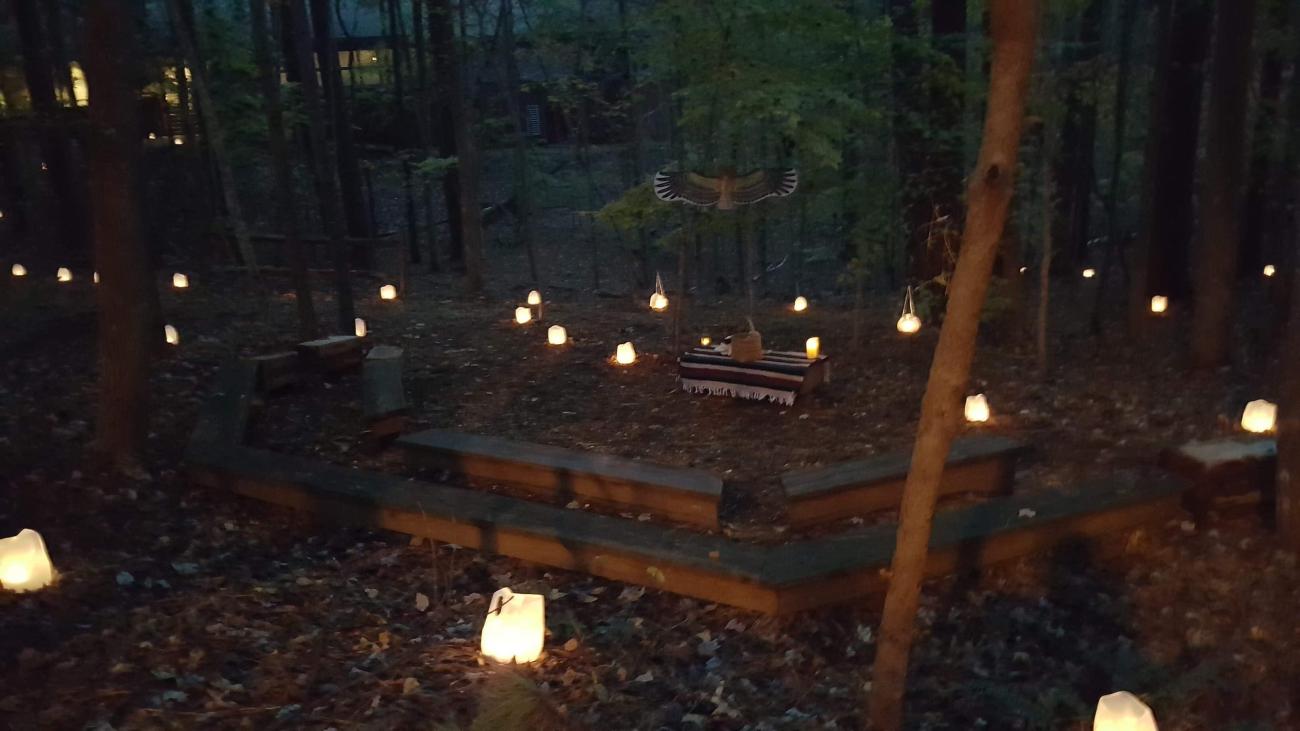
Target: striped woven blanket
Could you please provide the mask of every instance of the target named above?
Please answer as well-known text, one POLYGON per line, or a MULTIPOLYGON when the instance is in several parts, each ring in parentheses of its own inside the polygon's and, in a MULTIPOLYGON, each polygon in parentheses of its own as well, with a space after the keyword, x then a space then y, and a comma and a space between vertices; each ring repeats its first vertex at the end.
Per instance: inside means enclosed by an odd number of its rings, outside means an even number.
POLYGON ((799 352, 765 350, 761 360, 747 363, 740 363, 730 358, 724 345, 694 348, 679 357, 679 374, 683 389, 691 393, 719 395, 756 400, 767 400, 786 405, 793 405, 797 396, 810 391, 824 381, 830 381, 829 359, 824 355, 812 361, 799 352))

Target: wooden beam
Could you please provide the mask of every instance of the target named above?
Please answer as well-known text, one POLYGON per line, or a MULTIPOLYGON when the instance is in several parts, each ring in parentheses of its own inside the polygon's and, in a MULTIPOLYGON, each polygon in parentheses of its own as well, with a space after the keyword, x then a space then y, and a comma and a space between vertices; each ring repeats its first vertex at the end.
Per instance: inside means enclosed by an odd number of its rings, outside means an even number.
POLYGON ((291 351, 287 351, 265 355, 257 356, 249 359, 258 367, 258 389, 265 394, 298 383, 301 377, 301 365, 298 353, 291 351))
MULTIPOLYGON (((526 500, 347 468, 318 460, 217 443, 194 442, 185 455, 192 476, 202 483, 344 523, 399 531, 493 553, 772 614, 799 611, 878 595, 885 585, 881 574, 892 558, 895 524, 885 524, 852 533, 770 547, 739 542, 721 536, 539 504, 526 500)), ((1089 484, 1072 493, 995 498, 978 505, 940 512, 936 517, 927 572, 930 576, 977 569, 1049 549, 1064 542, 1084 541, 1099 549, 1119 543, 1109 535, 1179 515, 1184 481, 1167 476, 1089 484)))
POLYGON ((1235 503, 1247 502, 1266 510, 1271 507, 1274 495, 1277 459, 1277 445, 1274 439, 1223 439, 1200 442, 1191 442, 1180 447, 1162 450, 1159 457, 1160 465, 1189 481, 1190 487, 1186 495, 1186 505, 1198 524, 1203 524, 1212 509, 1225 507, 1235 503))
MULTIPOLYGON (((910 453, 897 453, 822 467, 788 472, 781 476, 789 507, 789 519, 793 527, 800 528, 897 508, 910 465, 910 453)), ((1028 446, 1021 441, 999 436, 974 436, 956 440, 949 453, 940 485, 940 494, 945 496, 959 493, 1002 494, 1010 492, 1014 476, 1016 458, 1028 451, 1028 446)))
POLYGON ((573 500, 588 501, 621 510, 652 512, 680 522, 711 528, 718 526, 718 505, 724 484, 721 479, 706 471, 666 466, 594 453, 442 430, 430 430, 402 437, 396 442, 412 464, 444 470, 466 476, 477 483, 509 485, 538 493, 562 506, 573 500))

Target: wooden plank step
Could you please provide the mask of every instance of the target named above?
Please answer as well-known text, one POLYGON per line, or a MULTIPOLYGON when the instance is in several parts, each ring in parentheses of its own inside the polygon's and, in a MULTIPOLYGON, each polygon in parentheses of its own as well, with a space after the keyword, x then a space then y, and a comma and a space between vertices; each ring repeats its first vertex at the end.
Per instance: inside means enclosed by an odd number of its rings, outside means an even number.
MULTIPOLYGON (((1101 554, 1124 544, 1112 538, 1116 533, 1163 522, 1184 514, 1180 505, 1188 483, 1175 475, 1154 471, 1150 473, 1122 473, 1109 479, 1090 482, 1069 493, 1047 493, 999 497, 966 507, 939 511, 934 518, 926 575, 937 576, 980 569, 1041 552, 1063 544, 1083 544, 1101 554)), ((775 547, 764 567, 763 580, 778 591, 778 613, 789 613, 883 593, 888 586, 884 572, 892 561, 898 524, 891 522, 855 532, 775 547)))
POLYGON ((333 372, 349 370, 360 365, 364 355, 363 339, 355 336, 337 335, 316 340, 304 342, 297 345, 297 351, 302 357, 305 366, 333 372))
POLYGON ((1187 479, 1192 484, 1186 496, 1187 507, 1198 523, 1203 523, 1211 509, 1242 502, 1253 502, 1267 511, 1271 506, 1275 487, 1277 446, 1275 439, 1222 439, 1190 442, 1179 447, 1162 450, 1158 459, 1161 466, 1187 479))
POLYGON ((552 566, 762 612, 774 612, 778 605, 775 591, 760 584, 766 549, 694 531, 550 506, 526 500, 341 467, 326 462, 231 445, 193 444, 185 456, 192 476, 201 483, 348 524, 387 529, 552 566))
POLYGON ((405 425, 408 406, 402 379, 403 369, 403 349, 387 345, 380 345, 372 348, 363 362, 362 381, 362 399, 363 413, 370 435, 377 439, 388 439, 402 432, 405 425))
POLYGON ((250 359, 258 366, 258 387, 261 392, 268 393, 298 383, 301 377, 301 365, 298 353, 291 351, 256 356, 250 359))
POLYGON ((681 522, 712 528, 718 525, 718 504, 724 484, 720 478, 706 471, 666 466, 594 453, 442 430, 429 430, 400 437, 395 444, 405 450, 409 461, 415 464, 449 471, 482 483, 509 485, 538 493, 562 506, 576 498, 624 510, 653 512, 681 522))
MULTIPOLYGON (((789 472, 780 477, 788 502, 788 518, 793 527, 800 528, 898 507, 912 457, 908 452, 882 455, 866 459, 789 472)), ((1029 449, 1020 441, 1001 436, 984 435, 956 439, 951 448, 940 487, 940 495, 963 493, 998 494, 1009 492, 1014 477, 1015 460, 1029 449)))
MULTIPOLYGON (((544 505, 512 497, 472 491, 342 467, 317 460, 220 443, 193 442, 186 456, 190 472, 199 482, 341 522, 398 531, 533 562, 768 613, 787 613, 879 595, 886 585, 882 573, 892 558, 896 525, 886 524, 850 534, 769 547, 740 543, 724 537, 544 505)), ((1094 542, 1100 546, 1123 544, 1106 536, 1178 515, 1185 483, 1174 476, 1125 478, 1089 485, 1073 493, 1002 497, 974 506, 945 511, 936 516, 927 572, 930 576, 983 567, 1035 553, 1067 541, 1094 542)))
POLYGON ((191 439, 195 441, 234 445, 241 444, 245 439, 251 417, 253 401, 257 392, 258 364, 250 359, 233 359, 221 364, 214 380, 213 390, 202 407, 191 439))

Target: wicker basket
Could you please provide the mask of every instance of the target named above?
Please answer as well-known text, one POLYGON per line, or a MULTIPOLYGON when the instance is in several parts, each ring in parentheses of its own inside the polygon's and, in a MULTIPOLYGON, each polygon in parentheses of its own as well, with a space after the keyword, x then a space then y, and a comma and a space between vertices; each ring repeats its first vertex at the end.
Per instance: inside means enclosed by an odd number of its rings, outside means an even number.
POLYGON ((733 360, 743 363, 753 362, 763 359, 763 347, 760 333, 756 331, 748 331, 750 332, 733 335, 731 339, 731 356, 733 360))

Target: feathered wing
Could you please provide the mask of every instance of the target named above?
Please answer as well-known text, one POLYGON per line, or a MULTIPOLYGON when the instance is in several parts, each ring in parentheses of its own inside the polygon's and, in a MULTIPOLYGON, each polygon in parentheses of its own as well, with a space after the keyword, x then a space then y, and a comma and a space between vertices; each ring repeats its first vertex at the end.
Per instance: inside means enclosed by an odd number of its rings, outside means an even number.
POLYGON ((768 197, 784 197, 793 193, 797 187, 798 181, 797 170, 792 169, 759 169, 737 177, 732 197, 736 204, 752 204, 768 197))
POLYGON ((720 179, 700 175, 692 172, 670 172, 660 171, 654 176, 653 185, 656 196, 660 199, 667 202, 681 201, 698 206, 712 206, 717 204, 720 198, 720 179))

